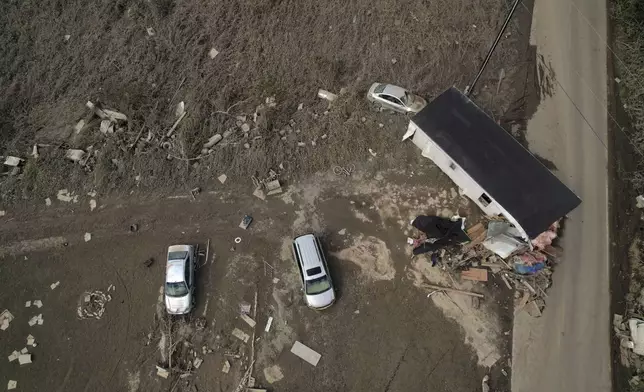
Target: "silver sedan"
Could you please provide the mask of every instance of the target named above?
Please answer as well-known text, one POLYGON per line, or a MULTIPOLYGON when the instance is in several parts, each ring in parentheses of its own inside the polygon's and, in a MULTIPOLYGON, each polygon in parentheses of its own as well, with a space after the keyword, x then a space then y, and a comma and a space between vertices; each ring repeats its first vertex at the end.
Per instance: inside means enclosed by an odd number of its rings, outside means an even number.
POLYGON ((380 107, 402 113, 417 113, 425 107, 427 103, 423 98, 413 94, 401 87, 389 84, 373 83, 367 94, 367 99, 380 107))

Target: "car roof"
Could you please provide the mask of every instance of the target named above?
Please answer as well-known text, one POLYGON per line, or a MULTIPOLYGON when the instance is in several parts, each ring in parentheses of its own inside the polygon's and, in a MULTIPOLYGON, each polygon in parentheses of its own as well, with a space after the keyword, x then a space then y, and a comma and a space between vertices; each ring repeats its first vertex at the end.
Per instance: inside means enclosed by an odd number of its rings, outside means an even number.
POLYGON ((177 282, 184 282, 185 280, 184 274, 185 266, 185 260, 174 260, 167 263, 166 270, 166 282, 170 283, 177 282))
POLYGON ((389 95, 400 98, 404 97, 407 92, 404 88, 397 86, 389 84, 386 84, 384 90, 380 93, 389 95))
POLYGON ((317 277, 326 275, 324 266, 322 260, 322 255, 319 253, 314 234, 308 234, 295 238, 294 242, 299 252, 299 256, 301 260, 305 274, 305 280, 312 279, 317 277), (306 275, 306 271, 320 266, 321 272, 312 276, 306 275))

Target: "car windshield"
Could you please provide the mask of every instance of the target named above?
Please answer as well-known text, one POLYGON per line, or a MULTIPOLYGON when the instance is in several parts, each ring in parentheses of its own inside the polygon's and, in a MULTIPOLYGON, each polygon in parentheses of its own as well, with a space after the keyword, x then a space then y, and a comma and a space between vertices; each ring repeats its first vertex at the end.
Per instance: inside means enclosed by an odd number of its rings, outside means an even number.
POLYGON ((169 252, 168 255, 168 260, 181 260, 185 259, 188 253, 189 252, 183 251, 177 251, 175 252, 169 252))
POLYGON ((306 295, 313 295, 323 293, 331 288, 330 282, 327 277, 328 276, 324 276, 313 280, 306 281, 306 295))
POLYGON ((165 294, 168 296, 173 297, 180 297, 184 296, 188 294, 188 290, 187 285, 183 282, 166 282, 165 290, 165 294))

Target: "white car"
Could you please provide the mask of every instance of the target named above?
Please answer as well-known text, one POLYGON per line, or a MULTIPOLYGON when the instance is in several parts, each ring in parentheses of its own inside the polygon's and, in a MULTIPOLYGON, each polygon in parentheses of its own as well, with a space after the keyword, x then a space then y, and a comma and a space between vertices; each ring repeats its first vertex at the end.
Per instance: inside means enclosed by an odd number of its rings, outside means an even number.
POLYGON ((367 99, 380 107, 403 113, 410 113, 414 114, 420 111, 426 106, 427 102, 421 97, 413 94, 401 87, 389 84, 373 83, 367 94, 367 99))
POLYGON ((173 245, 168 248, 165 285, 165 303, 168 314, 177 315, 181 315, 189 313, 192 309, 194 301, 194 292, 195 280, 194 276, 195 266, 195 247, 191 245, 173 245))
POLYGON ((321 245, 319 239, 312 234, 307 234, 294 239, 292 246, 293 256, 298 266, 302 280, 305 301, 310 308, 317 310, 321 310, 329 307, 336 301, 335 292, 329 272, 325 256, 321 245))

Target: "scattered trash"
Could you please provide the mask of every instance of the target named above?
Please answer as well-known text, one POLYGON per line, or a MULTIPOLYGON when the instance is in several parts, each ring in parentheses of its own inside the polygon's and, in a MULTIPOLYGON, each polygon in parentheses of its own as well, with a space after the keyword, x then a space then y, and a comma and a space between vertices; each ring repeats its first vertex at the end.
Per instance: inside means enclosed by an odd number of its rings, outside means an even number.
POLYGON ((619 77, 615 77, 614 79, 616 83, 619 83, 617 84, 621 83, 621 79, 619 77))
POLYGON ((335 101, 338 97, 337 95, 330 92, 326 90, 320 89, 319 88, 317 95, 319 98, 329 100, 327 101, 331 102, 335 101))
POLYGON ((241 243, 242 240, 241 237, 236 237, 234 240, 235 243, 237 244, 241 243))
POLYGON ((228 360, 224 360, 223 366, 222 369, 222 373, 227 374, 229 373, 231 366, 230 362, 228 360))
POLYGON ((155 259, 151 257, 151 258, 146 259, 143 264, 144 264, 145 267, 150 267, 154 263, 155 259))
POLYGON ((73 192, 70 192, 66 189, 62 189, 58 191, 57 195, 57 199, 60 201, 77 203, 78 199, 78 195, 74 195, 73 192))
POLYGON ((106 303, 111 301, 111 296, 96 289, 95 291, 83 293, 82 298, 77 308, 77 315, 79 319, 84 319, 91 318, 100 319, 104 313, 106 303))
POLYGON ((150 27, 146 28, 146 29, 148 36, 154 36, 155 34, 154 29, 151 27, 150 27))
POLYGON ((644 208, 644 195, 638 195, 636 198, 636 207, 640 209, 644 208))
MULTIPOLYGON (((245 230, 248 228, 251 223, 252 223, 253 219, 250 215, 245 215, 242 219, 241 224, 240 222, 239 227, 245 230)), ((241 242, 241 239, 240 240, 241 242)))
POLYGON ((391 61, 392 64, 396 64, 398 60, 396 58, 392 58, 391 61))
POLYGON ((312 365, 316 366, 320 359, 321 355, 298 341, 296 341, 292 347, 291 352, 312 365))
POLYGON ((8 156, 5 158, 4 165, 12 167, 17 167, 21 165, 24 160, 24 159, 18 157, 12 156, 8 156))
POLYGON ((240 316, 240 318, 244 321, 252 328, 254 328, 256 324, 256 322, 246 314, 242 313, 240 316))
POLYGON ((175 109, 175 116, 178 117, 182 116, 185 112, 185 105, 184 101, 182 101, 178 103, 175 109))
POLYGON ((216 134, 212 136, 211 136, 205 144, 204 142, 203 148, 205 149, 209 149, 216 145, 218 143, 223 139, 223 136, 220 134, 216 134))
POLYGON ((219 176, 218 179, 222 185, 223 184, 225 183, 227 179, 227 175, 225 174, 223 174, 219 176))
POLYGON ((28 364, 32 363, 31 356, 31 354, 21 354, 20 356, 19 354, 18 360, 20 365, 28 364))
POLYGON ((43 314, 39 314, 39 315, 34 316, 28 321, 28 325, 31 326, 33 326, 37 324, 41 326, 44 322, 42 315, 43 314))
POLYGON ((60 281, 58 281, 56 282, 51 284, 50 286, 51 290, 53 290, 59 286, 60 285, 60 281))
POLYGON ((240 304, 240 313, 243 314, 249 314, 251 310, 251 305, 247 303, 244 303, 240 304))
POLYGON ((368 150, 370 154, 374 157, 378 156, 377 155, 376 151, 375 153, 370 147, 368 150))
POLYGON ((0 315, 0 330, 5 330, 9 327, 10 323, 14 318, 10 311, 5 309, 0 315))
POLYGON ((86 232, 84 235, 84 240, 85 242, 89 242, 92 238, 92 237, 91 233, 86 232))
POLYGON ((276 278, 273 278, 272 282, 274 283, 272 284, 276 284, 279 283, 280 279, 275 277, 276 278))
POLYGON ((25 306, 27 308, 29 308, 31 306, 32 302, 30 301, 26 301, 25 306))
POLYGON ((241 340, 245 343, 247 343, 250 337, 250 336, 241 330, 237 328, 236 328, 232 331, 232 335, 237 338, 241 340))
POLYGON ((16 389, 17 385, 17 381, 13 380, 10 380, 8 381, 7 390, 11 390, 16 389))
POLYGON ((29 346, 36 347, 37 344, 35 342, 35 337, 30 334, 27 338, 27 345, 29 346))
POLYGON ((482 392, 490 392, 490 388, 488 384, 489 378, 489 376, 487 375, 485 375, 482 380, 482 392))
POLYGON ((114 133, 114 127, 113 122, 108 119, 106 119, 101 121, 99 131, 104 134, 109 134, 114 133))
POLYGON ((352 164, 345 167, 339 166, 334 166, 333 169, 334 174, 338 175, 351 176, 355 169, 355 166, 352 164))
POLYGON ((488 281, 488 272, 486 269, 478 268, 470 268, 467 270, 465 270, 461 272, 461 277, 468 280, 481 281, 486 282, 484 281, 488 281))
POLYGON ((33 305, 37 307, 37 308, 41 308, 43 305, 41 300, 34 300, 33 303, 33 305))
POLYGON ((195 369, 199 369, 199 368, 202 364, 203 363, 203 359, 201 358, 195 358, 193 362, 195 369))
POLYGON ((272 366, 264 369, 263 371, 266 381, 270 384, 276 383, 277 382, 281 380, 284 376, 282 372, 280 367, 278 365, 274 365, 272 366))
POLYGON ((268 318, 265 328, 265 332, 269 332, 271 328, 273 320, 273 318, 272 316, 268 318))
POLYGON ((213 59, 220 53, 217 49, 213 48, 211 48, 208 55, 209 55, 210 58, 213 59))
POLYGON ((274 180, 266 183, 267 195, 269 196, 282 193, 283 192, 279 180, 274 180))
POLYGON ((253 195, 262 200, 265 200, 266 198, 266 196, 264 192, 261 188, 257 187, 253 193, 253 195))
POLYGON ((345 228, 341 229, 339 232, 338 230, 338 234, 343 236, 345 235, 347 230, 345 229, 347 228, 345 228))
POLYGON ((157 375, 165 379, 167 379, 169 376, 169 371, 161 367, 157 366, 156 365, 157 371, 157 375))
POLYGON ((0 210, 0 217, 4 216, 6 215, 6 211, 2 210, 0 210))

